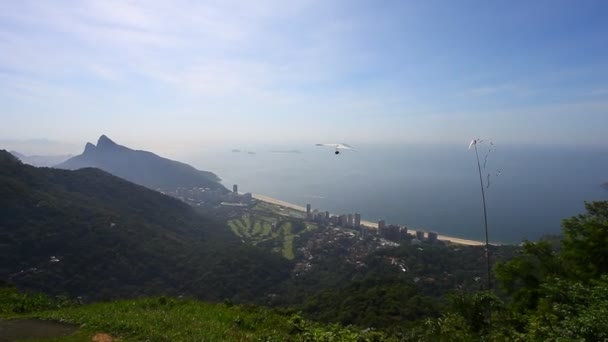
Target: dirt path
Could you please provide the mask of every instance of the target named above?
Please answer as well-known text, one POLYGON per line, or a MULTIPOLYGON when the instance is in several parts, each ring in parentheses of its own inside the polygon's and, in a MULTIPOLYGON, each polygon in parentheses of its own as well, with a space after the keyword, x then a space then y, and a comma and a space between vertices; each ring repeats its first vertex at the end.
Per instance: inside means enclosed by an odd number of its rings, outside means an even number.
POLYGON ((95 342, 111 342, 118 341, 111 336, 111 335, 104 333, 97 333, 97 334, 93 336, 92 341, 95 342))
POLYGON ((16 320, 0 320, 0 342, 28 339, 36 339, 54 337, 61 337, 70 335, 79 329, 78 325, 67 324, 54 321, 35 319, 18 319, 16 320))

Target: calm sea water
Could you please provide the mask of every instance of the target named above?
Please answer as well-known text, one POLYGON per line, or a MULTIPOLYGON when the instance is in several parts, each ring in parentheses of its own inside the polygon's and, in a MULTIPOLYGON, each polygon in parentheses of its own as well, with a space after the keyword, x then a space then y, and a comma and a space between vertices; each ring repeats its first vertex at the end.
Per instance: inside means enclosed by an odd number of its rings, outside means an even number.
MULTIPOLYGON (((331 149, 312 146, 266 146, 250 146, 245 149, 257 154, 235 153, 230 150, 241 146, 233 146, 209 151, 185 158, 196 167, 217 173, 228 188, 237 183, 241 192, 251 192, 266 195, 300 205, 310 203, 313 207, 335 213, 360 212, 365 220, 375 221, 380 219, 414 228, 433 230, 446 235, 472 239, 483 239, 483 216, 479 180, 474 152, 467 150, 467 146, 392 145, 357 145, 357 152, 334 155, 331 149), (301 153, 278 153, 271 151, 298 149, 301 153)), ((490 238, 493 242, 516 243, 525 238, 536 239, 543 235, 559 233, 561 220, 584 211, 584 201, 608 200, 608 191, 599 186, 608 180, 608 148, 578 147, 499 146, 489 154, 484 174, 485 183, 490 172, 490 186, 486 190, 490 238)), ((486 149, 479 149, 482 165, 486 149)))

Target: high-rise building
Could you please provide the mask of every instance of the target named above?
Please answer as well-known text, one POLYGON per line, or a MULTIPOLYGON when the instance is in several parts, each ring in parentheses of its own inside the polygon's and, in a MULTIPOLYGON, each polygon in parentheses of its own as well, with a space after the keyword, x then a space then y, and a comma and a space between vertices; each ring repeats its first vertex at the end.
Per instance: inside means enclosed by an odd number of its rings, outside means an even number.
POLYGON ((421 230, 417 230, 416 233, 416 238, 421 241, 423 241, 424 240, 425 232, 421 230))
POLYGON ((353 214, 348 214, 347 217, 347 226, 352 227, 353 227, 354 219, 353 214))
POLYGON ((397 225, 392 224, 385 228, 383 237, 389 240, 397 242, 400 241, 400 227, 397 225))
POLYGON ((326 211, 325 214, 325 219, 328 220, 330 219, 330 215, 329 211, 326 211))
POLYGON ((245 203, 249 203, 251 202, 253 198, 251 193, 245 193, 243 196, 243 200, 245 203))
POLYGON ((428 232, 427 237, 428 235, 428 240, 429 242, 433 242, 437 241, 438 235, 436 232, 428 232))
POLYGON ((238 193, 238 186, 239 185, 235 184, 233 186, 233 191, 234 193, 238 193))
POLYGON ((343 227, 347 226, 348 221, 347 220, 347 215, 343 214, 339 216, 339 222, 340 226, 344 226, 343 227))
POLYGON ((360 228, 361 226, 361 215, 359 213, 355 213, 354 220, 355 220, 354 223, 355 228, 360 228))
POLYGON ((402 241, 408 240, 408 231, 406 227, 402 227, 400 230, 400 237, 402 241))
POLYGON ((330 218, 330 222, 335 226, 339 225, 339 217, 337 216, 331 216, 330 218))
POLYGON ((369 230, 367 227, 361 226, 359 229, 361 237, 364 239, 368 238, 369 230))
POLYGON ((377 232, 379 236, 382 236, 385 229, 386 224, 384 220, 379 220, 378 223, 378 230, 377 232))
POLYGON ((307 204, 306 207, 306 215, 307 219, 310 219, 311 217, 311 204, 307 204))

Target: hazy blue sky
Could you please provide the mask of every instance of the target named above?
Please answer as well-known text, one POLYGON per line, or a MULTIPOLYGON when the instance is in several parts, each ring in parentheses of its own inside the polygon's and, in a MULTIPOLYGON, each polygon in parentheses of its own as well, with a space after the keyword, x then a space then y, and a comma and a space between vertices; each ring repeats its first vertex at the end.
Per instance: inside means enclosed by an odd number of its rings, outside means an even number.
POLYGON ((145 147, 160 141, 175 143, 234 141, 352 142, 391 141, 466 142, 477 135, 503 142, 608 144, 608 1, 428 1, 258 1, 81 1, 0 1, 0 139, 47 138, 68 141, 94 140, 103 132, 120 142, 137 141, 145 147))

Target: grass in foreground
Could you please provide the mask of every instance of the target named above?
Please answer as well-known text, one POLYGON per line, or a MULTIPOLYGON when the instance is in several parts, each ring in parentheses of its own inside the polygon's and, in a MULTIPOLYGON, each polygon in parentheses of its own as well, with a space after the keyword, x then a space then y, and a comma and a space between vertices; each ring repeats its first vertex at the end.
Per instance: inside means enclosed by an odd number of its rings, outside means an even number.
POLYGON ((102 303, 41 313, 36 317, 53 319, 78 324, 86 324, 82 329, 91 333, 105 332, 120 338, 124 341, 140 341, 144 339, 150 341, 251 341, 255 340, 272 341, 284 340, 289 337, 289 325, 281 317, 263 309, 251 309, 199 302, 192 300, 179 300, 160 297, 160 298, 120 301, 108 303, 102 303))
MULTIPOLYGON (((121 341, 349 341, 384 341, 384 335, 374 332, 363 333, 354 329, 331 325, 326 326, 306 321, 298 316, 284 316, 264 308, 251 306, 234 306, 230 304, 211 304, 189 299, 178 299, 162 297, 109 302, 47 310, 47 303, 38 307, 44 311, 15 313, 23 308, 15 298, 28 300, 25 295, 19 294, 13 290, 0 293, 3 301, 0 318, 35 318, 56 320, 81 325, 80 330, 70 336, 39 341, 91 341, 96 334, 105 333, 121 341)), ((37 300, 39 304, 44 302, 37 300)))

